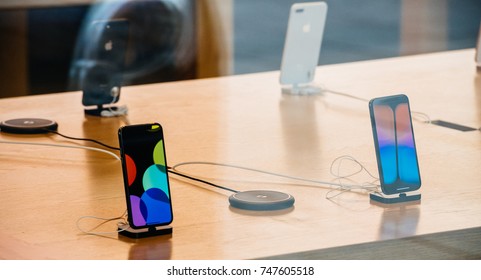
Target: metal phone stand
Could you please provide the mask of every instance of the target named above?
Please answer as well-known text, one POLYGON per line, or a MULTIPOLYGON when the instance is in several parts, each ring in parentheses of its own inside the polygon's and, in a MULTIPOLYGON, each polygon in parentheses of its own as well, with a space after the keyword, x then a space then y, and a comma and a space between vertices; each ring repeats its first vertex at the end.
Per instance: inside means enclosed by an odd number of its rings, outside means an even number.
POLYGON ((152 227, 140 229, 135 229, 131 228, 129 224, 124 222, 120 222, 117 224, 118 228, 118 232, 119 234, 130 238, 134 238, 136 239, 155 236, 173 234, 173 227, 168 225, 164 226, 152 227))
POLYGON ((303 84, 301 85, 297 84, 293 84, 291 85, 287 85, 282 87, 282 93, 284 94, 299 95, 317 95, 322 93, 322 89, 320 87, 310 84, 303 84))
POLYGON ((97 105, 97 107, 88 109, 84 109, 84 113, 87 115, 96 116, 101 116, 101 112, 105 110, 112 110, 116 111, 119 109, 115 106, 112 106, 107 108, 102 105, 97 105))
POLYGON ((421 200, 421 194, 417 193, 412 194, 402 193, 392 195, 388 195, 381 193, 372 193, 371 192, 370 197, 371 200, 379 203, 388 204, 402 203, 406 202, 419 201, 421 200))

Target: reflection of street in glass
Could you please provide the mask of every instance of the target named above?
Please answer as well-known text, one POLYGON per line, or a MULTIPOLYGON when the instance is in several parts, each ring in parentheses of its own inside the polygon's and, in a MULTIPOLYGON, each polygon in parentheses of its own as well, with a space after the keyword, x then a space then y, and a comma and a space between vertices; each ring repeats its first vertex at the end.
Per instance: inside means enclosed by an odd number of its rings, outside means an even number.
POLYGON ((70 90, 78 90, 92 83, 92 71, 99 71, 103 74, 101 80, 97 74, 94 78, 108 84, 112 78, 112 72, 121 72, 122 85, 139 84, 176 80, 188 76, 195 60, 195 51, 191 51, 194 44, 194 27, 193 4, 186 0, 176 1, 167 1, 156 0, 152 1, 101 1, 90 8, 78 36, 70 69, 69 86, 70 90))

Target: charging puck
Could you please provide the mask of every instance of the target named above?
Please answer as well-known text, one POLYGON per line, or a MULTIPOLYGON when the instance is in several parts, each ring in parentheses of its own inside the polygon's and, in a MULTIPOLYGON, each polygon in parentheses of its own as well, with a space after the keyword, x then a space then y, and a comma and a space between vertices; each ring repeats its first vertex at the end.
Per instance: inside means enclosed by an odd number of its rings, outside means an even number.
POLYGON ((279 210, 288 208, 292 207, 295 201, 294 197, 292 195, 285 193, 276 191, 260 190, 249 191, 239 192, 234 194, 229 197, 229 202, 232 207, 241 209, 245 210, 262 211, 266 211, 279 210))
POLYGON ((19 119, 13 119, 5 121, 0 122, 0 131, 9 133, 22 134, 34 134, 47 133, 50 131, 56 131, 59 125, 54 121, 46 119, 34 118, 21 118, 19 119))

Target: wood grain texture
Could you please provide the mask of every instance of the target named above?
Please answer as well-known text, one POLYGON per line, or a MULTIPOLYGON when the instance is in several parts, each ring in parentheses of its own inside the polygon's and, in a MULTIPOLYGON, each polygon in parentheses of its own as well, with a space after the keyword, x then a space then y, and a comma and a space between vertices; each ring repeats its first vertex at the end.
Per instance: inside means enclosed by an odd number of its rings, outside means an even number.
MULTIPOLYGON (((106 154, 76 149, 7 144, 0 144, 0 259, 250 259, 410 237, 481 227, 481 172, 481 135, 478 131, 461 132, 415 121, 414 127, 423 184, 421 203, 386 208, 370 203, 366 192, 348 192, 327 201, 326 195, 333 188, 327 184, 318 185, 222 167, 202 166, 184 166, 179 170, 203 177, 238 190, 268 189, 288 192, 296 198, 295 208, 283 211, 269 212, 240 211, 229 207, 228 200, 230 193, 187 181, 171 174, 174 219, 172 235, 135 241, 113 235, 102 237, 82 234, 76 227, 76 220, 83 216, 117 217, 125 210, 125 205, 120 163, 106 154)), ((352 155, 376 175, 377 171, 367 103, 327 93, 321 96, 284 96, 278 83, 279 71, 255 74, 128 87, 122 89, 121 103, 129 106, 128 119, 84 117, 80 92, 0 99, 0 120, 23 117, 37 117, 53 119, 59 123, 59 132, 72 136, 93 138, 117 146, 117 129, 123 125, 158 121, 164 126, 168 165, 189 161, 207 161, 231 164, 331 182, 335 180, 329 171, 332 160, 343 155, 352 155)), ((401 92, 409 95, 412 110, 426 113, 433 119, 441 119, 478 128, 481 123, 481 79, 474 62, 474 50, 466 50, 318 67, 315 80, 328 88, 367 99, 401 92)), ((53 143, 95 146, 89 143, 80 143, 54 136, 23 136, 1 133, 0 140, 53 143)), ((116 224, 110 223, 95 230, 114 231, 116 224)), ((86 220, 80 225, 87 229, 99 222, 86 220)), ((354 179, 362 182, 369 179, 366 174, 354 179)))

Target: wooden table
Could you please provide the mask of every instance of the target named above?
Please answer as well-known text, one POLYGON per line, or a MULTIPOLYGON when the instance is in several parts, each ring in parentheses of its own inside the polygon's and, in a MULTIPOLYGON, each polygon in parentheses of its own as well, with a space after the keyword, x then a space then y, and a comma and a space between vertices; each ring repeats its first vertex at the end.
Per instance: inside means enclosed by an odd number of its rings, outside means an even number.
MULTIPOLYGON (((274 258, 481 258, 481 135, 479 131, 463 132, 415 121, 414 127, 423 184, 421 188, 422 200, 420 204, 385 207, 370 203, 367 191, 347 192, 328 200, 332 186, 290 180, 231 168, 199 165, 184 166, 179 169, 238 190, 270 189, 291 193, 296 199, 295 208, 272 212, 248 212, 229 207, 228 197, 231 193, 170 175, 174 214, 173 235, 136 240, 120 238, 115 234, 104 237, 83 234, 75 224, 80 217, 89 215, 109 218, 121 215, 125 208, 120 162, 107 154, 79 149, 7 144, 0 144, 0 258, 7 259, 239 259, 274 258), (419 250, 427 254, 411 254, 419 250)), ((278 71, 247 75, 128 87, 122 89, 121 103, 129 106, 129 118, 100 118, 84 116, 79 92, 0 99, 0 120, 24 117, 48 118, 59 122, 59 132, 72 136, 93 138, 117 146, 117 130, 121 125, 158 121, 163 125, 166 136, 167 159, 170 165, 188 161, 205 161, 237 165, 330 182, 336 181, 329 171, 334 158, 345 155, 353 156, 377 176, 376 163, 367 103, 330 93, 319 96, 293 96, 281 94, 278 71)), ((412 110, 422 112, 434 119, 441 119, 477 128, 481 126, 481 74, 476 72, 473 49, 318 67, 315 81, 330 89, 351 94, 366 99, 403 92, 409 96, 412 110)), ((1 133, 0 140, 96 146, 89 143, 68 140, 54 135, 17 135, 1 133)), ((96 231, 115 231, 116 223, 107 223, 96 231)), ((82 228, 90 228, 99 221, 81 220, 82 228)), ((369 179, 365 173, 355 179, 361 182, 369 179)))

